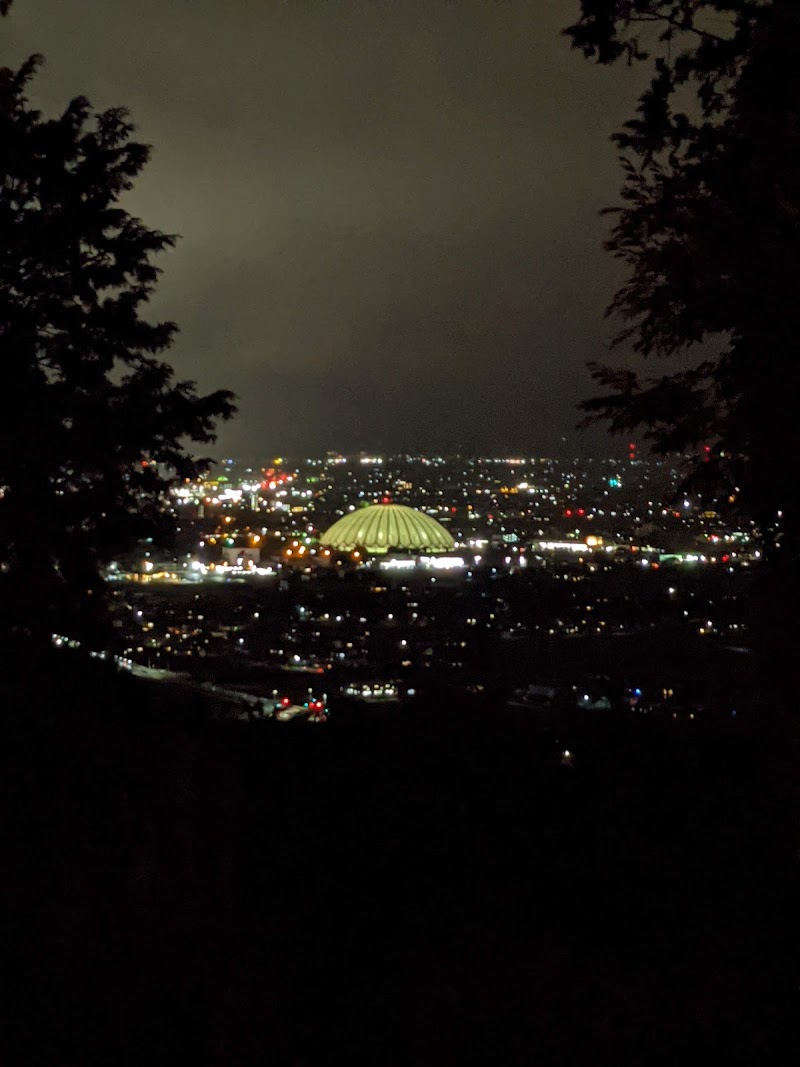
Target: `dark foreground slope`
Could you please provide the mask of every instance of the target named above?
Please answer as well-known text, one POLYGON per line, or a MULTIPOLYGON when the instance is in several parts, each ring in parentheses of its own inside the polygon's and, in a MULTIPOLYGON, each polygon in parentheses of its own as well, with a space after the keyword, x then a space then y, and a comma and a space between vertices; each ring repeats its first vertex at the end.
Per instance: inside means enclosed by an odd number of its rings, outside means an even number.
POLYGON ((523 721, 505 721, 490 709, 433 709, 397 723, 350 728, 225 724, 158 688, 55 660, 45 669, 6 680, 3 790, 9 831, 3 864, 8 972, 2 1063, 72 1064, 501 1064, 626 1062, 672 1064, 690 1056, 710 1062, 782 1062, 797 1001, 796 877, 780 796, 765 780, 764 745, 758 740, 610 728, 586 739, 572 770, 563 766, 551 740, 523 721))

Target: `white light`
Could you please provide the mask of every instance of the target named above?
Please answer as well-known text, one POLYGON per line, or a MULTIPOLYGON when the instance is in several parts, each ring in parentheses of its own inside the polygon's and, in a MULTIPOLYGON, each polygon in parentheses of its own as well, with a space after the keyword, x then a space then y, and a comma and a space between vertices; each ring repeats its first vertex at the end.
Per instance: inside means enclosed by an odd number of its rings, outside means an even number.
POLYGON ((462 568, 466 566, 464 559, 462 557, 438 556, 430 557, 423 556, 420 561, 426 565, 438 570, 462 568))

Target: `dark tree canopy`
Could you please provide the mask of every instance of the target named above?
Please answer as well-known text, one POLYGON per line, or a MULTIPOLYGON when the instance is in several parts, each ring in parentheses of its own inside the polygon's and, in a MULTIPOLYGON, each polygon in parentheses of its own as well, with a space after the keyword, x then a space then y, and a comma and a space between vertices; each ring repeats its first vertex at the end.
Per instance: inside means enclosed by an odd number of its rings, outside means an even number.
POLYGON ((157 358, 169 347, 177 327, 171 322, 149 323, 142 314, 159 275, 153 256, 174 244, 174 238, 146 227, 122 207, 121 199, 148 160, 149 148, 130 139, 134 129, 122 109, 93 114, 86 99, 73 99, 62 115, 49 121, 28 106, 24 92, 39 62, 33 57, 18 72, 0 69, 0 339, 5 403, 0 432, 0 588, 5 626, 30 631, 79 626, 81 617, 94 618, 93 605, 102 601, 101 568, 116 554, 168 523, 164 500, 170 483, 197 470, 188 446, 213 442, 215 421, 233 414, 231 393, 198 394, 193 382, 176 381, 171 367, 157 358))
POLYGON ((800 374, 800 73, 800 4, 795 0, 582 0, 580 21, 565 31, 585 55, 604 65, 620 60, 649 64, 653 75, 634 116, 614 137, 625 169, 621 201, 607 248, 629 266, 628 278, 609 308, 624 324, 614 343, 626 342, 643 357, 683 356, 679 369, 643 376, 632 370, 594 365, 594 375, 607 392, 583 403, 589 419, 607 419, 615 432, 642 430, 657 452, 691 455, 689 484, 722 505, 733 505, 757 521, 769 543, 795 555, 800 551, 797 493, 793 490, 800 374), (694 364, 684 353, 701 345, 694 364))

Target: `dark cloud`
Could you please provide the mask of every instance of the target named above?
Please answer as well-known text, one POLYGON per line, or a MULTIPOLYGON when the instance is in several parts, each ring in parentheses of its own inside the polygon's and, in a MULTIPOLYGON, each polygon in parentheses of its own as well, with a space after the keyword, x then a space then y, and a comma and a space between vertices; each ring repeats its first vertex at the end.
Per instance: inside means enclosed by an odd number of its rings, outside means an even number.
POLYGON ((0 30, 3 61, 15 63, 32 51, 44 52, 48 64, 35 89, 36 105, 53 112, 73 95, 86 94, 98 108, 121 104, 130 108, 142 138, 154 144, 154 159, 131 197, 131 207, 150 224, 183 235, 177 250, 168 255, 154 312, 178 321, 182 330, 171 357, 178 371, 208 389, 227 385, 240 395, 241 415, 221 434, 221 451, 250 453, 363 448, 495 449, 539 452, 576 446, 574 403, 591 388, 583 364, 602 353, 607 331, 601 316, 619 275, 601 249, 603 226, 597 211, 615 199, 620 176, 608 134, 628 115, 636 89, 631 72, 597 70, 571 51, 559 31, 576 16, 577 0, 530 3, 494 2, 310 3, 192 0, 20 0, 0 30))

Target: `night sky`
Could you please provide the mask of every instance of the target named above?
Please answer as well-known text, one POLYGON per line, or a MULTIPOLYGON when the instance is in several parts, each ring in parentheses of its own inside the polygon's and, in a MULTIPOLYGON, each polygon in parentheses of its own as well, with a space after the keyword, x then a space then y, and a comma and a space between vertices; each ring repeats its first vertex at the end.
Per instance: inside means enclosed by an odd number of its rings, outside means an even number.
POLYGON ((182 236, 177 249, 161 258, 164 271, 152 315, 177 320, 182 331, 168 357, 182 377, 193 377, 204 391, 226 386, 239 394, 240 414, 223 430, 215 453, 251 456, 355 449, 552 454, 618 451, 602 434, 578 435, 574 404, 593 389, 584 362, 603 356, 612 327, 602 316, 621 270, 601 249, 606 223, 597 212, 616 201, 621 176, 609 135, 634 109, 641 72, 596 68, 570 49, 560 30, 577 17, 578 0, 378 3, 242 0, 19 0, 0 28, 0 61, 15 65, 31 52, 43 52, 48 63, 36 84, 32 101, 51 114, 82 93, 98 108, 124 104, 155 153, 127 206, 150 225, 182 236))

